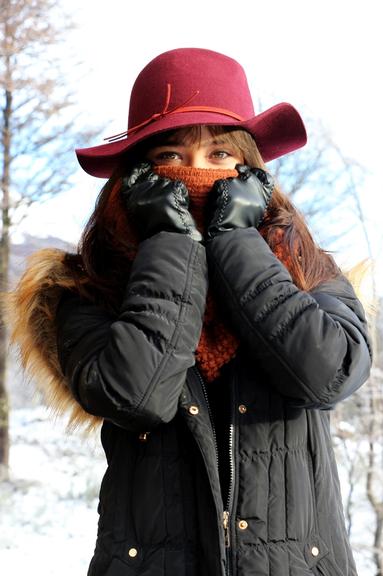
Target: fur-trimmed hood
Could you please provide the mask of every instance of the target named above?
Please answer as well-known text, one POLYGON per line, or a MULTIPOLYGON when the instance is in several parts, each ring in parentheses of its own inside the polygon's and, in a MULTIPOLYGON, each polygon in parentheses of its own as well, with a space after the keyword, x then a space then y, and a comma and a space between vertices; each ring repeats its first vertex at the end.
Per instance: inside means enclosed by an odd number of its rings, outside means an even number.
POLYGON ((72 395, 60 368, 57 349, 55 318, 57 305, 64 289, 75 289, 75 282, 64 261, 69 253, 58 249, 42 249, 32 254, 28 259, 26 269, 14 291, 7 293, 3 299, 3 310, 10 333, 10 344, 17 347, 21 365, 28 380, 43 394, 45 401, 55 416, 69 415, 68 431, 80 428, 87 432, 91 431, 102 422, 102 419, 91 415, 84 411, 72 395))

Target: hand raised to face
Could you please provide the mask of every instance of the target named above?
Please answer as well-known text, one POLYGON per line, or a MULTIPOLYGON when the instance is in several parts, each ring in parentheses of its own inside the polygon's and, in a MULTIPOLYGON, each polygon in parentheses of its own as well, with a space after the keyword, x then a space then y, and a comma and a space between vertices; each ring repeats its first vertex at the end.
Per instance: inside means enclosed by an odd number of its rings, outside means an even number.
POLYGON ((196 227, 195 222, 188 209, 189 205, 188 191, 184 183, 179 180, 172 180, 161 177, 153 172, 151 164, 146 162, 138 165, 132 169, 128 175, 123 178, 121 192, 128 215, 141 240, 148 238, 161 231, 176 232, 188 235, 194 240, 201 241, 202 236, 196 227))
POLYGON ((270 174, 259 168, 250 168, 244 165, 237 165, 238 177, 216 180, 211 192, 211 201, 209 209, 211 216, 207 231, 207 240, 211 239, 220 234, 234 229, 251 227, 258 228, 263 218, 274 188, 274 181, 270 174))

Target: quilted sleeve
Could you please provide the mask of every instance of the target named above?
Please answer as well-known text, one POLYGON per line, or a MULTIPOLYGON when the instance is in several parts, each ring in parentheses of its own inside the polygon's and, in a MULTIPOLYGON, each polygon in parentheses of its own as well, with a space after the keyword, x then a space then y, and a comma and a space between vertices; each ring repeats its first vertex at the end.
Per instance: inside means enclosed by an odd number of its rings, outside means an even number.
POLYGON ((298 289, 286 268, 275 256, 256 228, 234 230, 218 236, 208 243, 206 248, 210 275, 235 329, 243 343, 255 358, 254 371, 258 361, 268 374, 274 387, 293 405, 310 408, 330 408, 360 387, 368 377, 371 364, 371 350, 363 309, 347 280, 343 276, 310 293, 298 289))
POLYGON ((204 246, 185 235, 167 232, 162 232, 142 242, 130 271, 121 308, 117 317, 112 317, 101 308, 73 294, 66 294, 59 303, 56 317, 58 350, 61 367, 73 395, 88 413, 105 418, 132 431, 149 430, 159 424, 170 421, 176 413, 178 401, 186 376, 187 369, 195 363, 194 353, 200 337, 207 290, 207 269, 204 246))

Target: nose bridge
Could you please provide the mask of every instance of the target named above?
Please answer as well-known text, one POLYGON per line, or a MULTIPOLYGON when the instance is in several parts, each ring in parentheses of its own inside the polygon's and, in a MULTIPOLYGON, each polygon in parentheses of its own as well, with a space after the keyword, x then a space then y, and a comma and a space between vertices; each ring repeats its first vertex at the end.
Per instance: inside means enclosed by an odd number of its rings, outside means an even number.
POLYGON ((203 168, 207 166, 207 161, 204 153, 203 148, 197 147, 196 148, 192 148, 189 152, 188 164, 190 167, 197 168, 203 168))

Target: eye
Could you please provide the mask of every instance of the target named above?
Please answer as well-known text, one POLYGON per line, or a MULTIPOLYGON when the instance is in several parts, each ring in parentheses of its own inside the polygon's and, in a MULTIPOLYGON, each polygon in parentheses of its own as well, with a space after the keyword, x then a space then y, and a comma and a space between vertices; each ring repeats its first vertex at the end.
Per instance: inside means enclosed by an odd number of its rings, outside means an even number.
POLYGON ((181 154, 175 150, 169 149, 160 148, 155 148, 150 151, 149 150, 148 159, 159 165, 168 164, 179 163, 182 159, 181 154))
POLYGON ((169 151, 171 150, 167 151, 159 152, 155 155, 155 158, 163 160, 173 160, 178 159, 180 158, 180 154, 174 151, 169 151))
POLYGON ((212 156, 219 159, 225 159, 231 156, 230 152, 223 150, 216 150, 212 152, 212 156))

